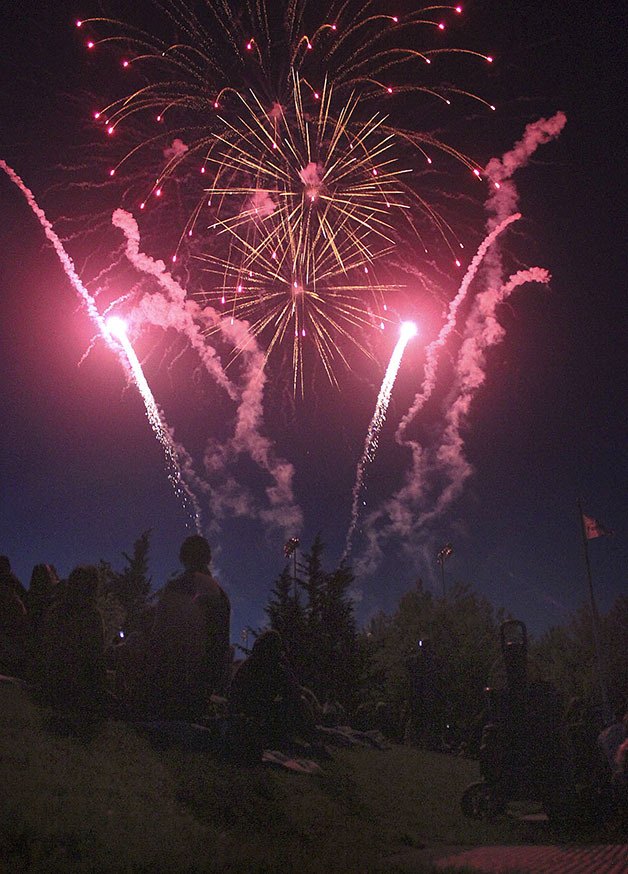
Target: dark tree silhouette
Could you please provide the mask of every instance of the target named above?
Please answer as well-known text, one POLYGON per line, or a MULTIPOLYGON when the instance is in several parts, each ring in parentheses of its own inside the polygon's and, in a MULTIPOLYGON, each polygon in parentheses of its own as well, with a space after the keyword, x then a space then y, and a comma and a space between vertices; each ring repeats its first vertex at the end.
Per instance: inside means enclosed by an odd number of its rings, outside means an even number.
POLYGON ((148 557, 150 545, 151 529, 143 532, 134 543, 132 553, 122 552, 123 557, 126 561, 126 565, 122 571, 116 571, 107 562, 101 562, 100 571, 103 578, 103 595, 105 600, 114 601, 121 607, 124 612, 123 626, 126 634, 142 627, 141 617, 149 607, 149 598, 152 580, 148 575, 148 557))
POLYGON ((274 585, 266 611, 271 626, 282 634, 290 662, 301 683, 311 689, 320 701, 334 700, 351 707, 357 695, 358 673, 357 642, 352 603, 348 593, 354 577, 349 567, 342 566, 331 573, 325 570, 323 564, 324 543, 318 534, 310 549, 298 564, 298 578, 295 583, 288 564, 274 585))

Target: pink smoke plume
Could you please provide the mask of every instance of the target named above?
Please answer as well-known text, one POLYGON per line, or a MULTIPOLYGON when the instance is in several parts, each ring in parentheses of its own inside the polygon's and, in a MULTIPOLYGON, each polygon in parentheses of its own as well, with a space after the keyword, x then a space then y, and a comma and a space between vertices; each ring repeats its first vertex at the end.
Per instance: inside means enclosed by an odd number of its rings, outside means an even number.
POLYGON ((409 410, 400 422, 396 435, 399 443, 411 452, 410 466, 403 486, 375 513, 366 520, 364 535, 366 542, 365 554, 358 568, 367 574, 375 569, 383 556, 382 543, 393 536, 403 538, 408 553, 415 555, 429 535, 429 526, 445 512, 460 494, 473 469, 466 457, 462 428, 468 421, 473 400, 486 375, 486 350, 501 341, 505 333, 496 316, 497 307, 519 286, 531 282, 547 284, 550 278, 548 271, 538 267, 518 271, 503 282, 501 260, 493 245, 499 235, 521 215, 513 212, 518 202, 517 190, 511 178, 516 170, 525 165, 539 146, 558 136, 567 120, 563 112, 557 112, 555 116, 528 125, 521 140, 500 159, 492 159, 485 170, 494 186, 486 204, 488 234, 478 250, 457 293, 449 307, 446 321, 437 338, 428 348, 424 381, 409 410), (454 328, 459 307, 474 280, 485 289, 477 295, 465 325, 463 339, 455 364, 455 393, 445 413, 443 430, 438 444, 427 448, 406 436, 409 424, 415 419, 433 392, 439 353, 454 328), (436 497, 430 508, 426 508, 427 496, 435 491, 436 497), (484 275, 478 274, 484 260, 484 275))
POLYGON ((237 398, 237 391, 227 377, 214 348, 207 343, 200 322, 211 325, 217 325, 221 323, 220 313, 209 307, 202 308, 193 300, 186 298, 186 292, 167 270, 163 260, 156 260, 140 251, 140 235, 137 223, 133 216, 123 209, 116 209, 112 217, 112 224, 123 232, 126 240, 126 255, 130 263, 140 272, 154 277, 165 291, 166 295, 152 294, 144 295, 133 314, 133 319, 139 318, 164 329, 171 328, 185 335, 191 346, 196 352, 209 373, 220 387, 224 389, 232 400, 237 398))
POLYGON ((321 165, 315 162, 311 162, 299 171, 300 178, 304 185, 310 188, 318 188, 322 184, 323 176, 323 169, 321 165))
POLYGON ((421 391, 416 395, 412 405, 399 424, 396 436, 397 441, 402 442, 408 426, 424 406, 431 396, 435 386, 440 350, 455 327, 458 310, 465 298, 481 264, 490 247, 500 234, 511 224, 521 218, 521 213, 514 213, 499 223, 483 241, 471 262, 456 295, 451 302, 449 306, 446 320, 436 340, 429 344, 426 350, 425 374, 421 391))
POLYGON ((445 418, 446 425, 436 459, 440 474, 445 474, 449 482, 441 492, 434 506, 419 516, 415 523, 417 529, 443 513, 460 494, 467 479, 473 472, 473 468, 466 458, 461 430, 468 420, 471 406, 475 394, 486 378, 486 350, 500 342, 505 335, 505 330, 496 319, 496 309, 518 287, 527 283, 547 284, 550 280, 550 273, 544 268, 535 267, 512 274, 506 283, 497 291, 490 289, 478 295, 466 326, 466 336, 459 351, 456 367, 458 382, 458 395, 447 411, 445 418))
POLYGON ((113 215, 113 222, 126 236, 126 257, 138 271, 155 278, 165 293, 145 293, 129 316, 131 320, 174 329, 186 337, 209 374, 237 405, 233 438, 220 444, 209 439, 203 463, 210 478, 222 477, 221 488, 205 484, 214 518, 221 518, 228 512, 238 515, 257 515, 269 528, 292 534, 300 529, 302 522, 301 509, 295 504, 293 492, 294 466, 287 461, 277 457, 271 440, 262 433, 264 411, 263 402, 266 379, 264 354, 249 329, 247 322, 233 318, 224 318, 213 308, 200 306, 197 302, 186 297, 186 291, 167 270, 163 261, 155 259, 140 251, 140 237, 137 221, 128 213, 118 208, 113 215), (255 503, 248 491, 227 474, 228 465, 234 463, 240 454, 248 454, 258 466, 270 476, 272 483, 265 489, 269 506, 255 509, 255 503), (218 330, 226 343, 239 350, 239 385, 228 378, 213 347, 208 342, 206 331, 210 327, 218 330))
POLYGON ((250 213, 253 217, 266 218, 274 213, 277 207, 268 190, 259 189, 254 192, 247 205, 247 213, 250 213))
POLYGON ((566 115, 560 111, 548 119, 541 119, 526 126, 523 136, 515 145, 512 150, 504 154, 501 159, 493 158, 489 161, 485 169, 486 174, 493 184, 492 193, 486 204, 487 210, 494 215, 488 222, 489 231, 503 219, 505 215, 514 211, 519 203, 517 190, 511 178, 515 171, 526 165, 538 147, 559 136, 567 120, 566 115))
POLYGON ((171 160, 183 156, 190 148, 179 138, 175 138, 170 146, 163 150, 163 154, 166 159, 171 160))

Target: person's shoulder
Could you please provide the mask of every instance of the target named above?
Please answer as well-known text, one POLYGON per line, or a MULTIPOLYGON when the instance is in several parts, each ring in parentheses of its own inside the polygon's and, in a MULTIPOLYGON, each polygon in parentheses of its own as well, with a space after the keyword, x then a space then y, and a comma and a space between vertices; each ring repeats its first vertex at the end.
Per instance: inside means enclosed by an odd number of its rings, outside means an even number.
POLYGON ((225 594, 217 581, 210 572, 206 572, 196 571, 194 574, 194 585, 195 589, 198 594, 206 594, 214 597, 225 594))

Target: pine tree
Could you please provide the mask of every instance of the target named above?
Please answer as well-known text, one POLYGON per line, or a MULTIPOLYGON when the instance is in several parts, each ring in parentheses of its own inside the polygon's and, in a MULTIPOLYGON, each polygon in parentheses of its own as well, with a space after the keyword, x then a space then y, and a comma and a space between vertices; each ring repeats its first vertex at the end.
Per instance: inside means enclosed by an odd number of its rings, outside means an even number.
POLYGON ((297 582, 290 573, 290 565, 286 564, 281 574, 277 579, 271 592, 271 597, 265 609, 271 628, 277 631, 281 634, 289 664, 301 680, 304 672, 304 663, 305 629, 306 623, 305 612, 298 596, 297 582))
POLYGON ((280 631, 291 663, 301 684, 310 688, 321 702, 337 700, 344 706, 352 705, 356 697, 359 671, 357 639, 353 614, 353 605, 348 595, 354 576, 349 567, 343 566, 331 573, 325 570, 323 564, 324 543, 318 534, 298 567, 299 578, 294 580, 288 564, 275 583, 266 611, 272 628, 280 631), (298 595, 303 592, 304 602, 298 595))
POLYGON ((143 532, 135 542, 132 554, 122 553, 127 563, 125 568, 120 572, 115 571, 108 565, 106 566, 108 579, 105 587, 108 593, 117 600, 126 613, 125 631, 131 631, 140 625, 140 618, 147 608, 152 579, 148 575, 148 556, 150 544, 151 529, 143 532))

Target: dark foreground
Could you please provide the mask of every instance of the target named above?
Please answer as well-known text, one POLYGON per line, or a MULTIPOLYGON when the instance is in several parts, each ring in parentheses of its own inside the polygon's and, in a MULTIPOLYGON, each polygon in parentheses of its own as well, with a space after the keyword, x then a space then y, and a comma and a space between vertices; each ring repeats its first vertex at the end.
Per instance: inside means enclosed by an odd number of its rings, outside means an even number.
POLYGON ((243 768, 175 747, 156 749, 130 726, 119 722, 103 722, 80 736, 50 730, 50 714, 34 705, 18 687, 5 683, 0 685, 0 865, 2 871, 88 872, 306 872, 432 871, 441 866, 491 871, 612 872, 626 870, 626 847, 619 847, 620 827, 615 822, 596 834, 557 835, 543 822, 518 822, 509 817, 490 823, 465 820, 457 802, 463 789, 479 777, 476 762, 410 748, 335 750, 316 775, 297 774, 265 765, 243 768), (544 846, 575 840, 586 845, 569 858, 564 846, 553 854, 551 867, 544 867, 544 846), (496 857, 494 846, 504 845, 496 857))

